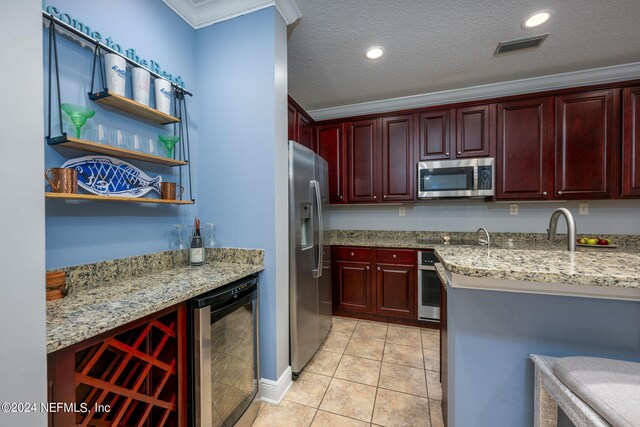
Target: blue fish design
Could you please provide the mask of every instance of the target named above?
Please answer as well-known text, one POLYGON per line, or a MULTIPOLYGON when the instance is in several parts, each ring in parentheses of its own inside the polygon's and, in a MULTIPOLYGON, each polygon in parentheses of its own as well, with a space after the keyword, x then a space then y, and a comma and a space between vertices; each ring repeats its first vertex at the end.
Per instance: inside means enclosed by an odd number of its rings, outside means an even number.
POLYGON ((158 176, 154 178, 150 177, 134 165, 113 157, 93 155, 72 159, 64 163, 62 167, 75 169, 78 173, 78 184, 87 191, 98 195, 128 197, 134 198, 141 197, 153 190, 160 192, 162 177, 158 176))

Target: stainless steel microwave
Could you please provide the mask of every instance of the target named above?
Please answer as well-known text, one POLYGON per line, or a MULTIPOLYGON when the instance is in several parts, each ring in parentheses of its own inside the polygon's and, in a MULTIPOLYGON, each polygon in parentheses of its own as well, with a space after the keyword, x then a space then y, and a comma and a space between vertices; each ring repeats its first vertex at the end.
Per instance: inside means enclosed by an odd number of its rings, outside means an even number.
POLYGON ((454 197, 478 198, 491 196, 495 195, 495 175, 494 158, 476 158, 469 159, 434 161, 418 162, 418 199, 424 199, 454 197))

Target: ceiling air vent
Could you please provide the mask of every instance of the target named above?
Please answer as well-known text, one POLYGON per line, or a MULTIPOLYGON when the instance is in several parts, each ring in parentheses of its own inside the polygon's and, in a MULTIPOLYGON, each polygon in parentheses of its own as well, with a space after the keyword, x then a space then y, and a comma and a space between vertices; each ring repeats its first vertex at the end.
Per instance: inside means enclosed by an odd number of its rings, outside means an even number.
POLYGON ((523 49, 539 47, 549 34, 535 36, 508 41, 504 41, 499 43, 496 49, 495 54, 499 54, 513 51, 523 49))

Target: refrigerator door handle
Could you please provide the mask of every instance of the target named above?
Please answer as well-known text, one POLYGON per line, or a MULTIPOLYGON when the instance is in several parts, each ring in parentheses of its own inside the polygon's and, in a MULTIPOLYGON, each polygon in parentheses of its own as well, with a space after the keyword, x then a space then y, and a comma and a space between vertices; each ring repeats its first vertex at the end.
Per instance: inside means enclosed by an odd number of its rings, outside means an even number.
POLYGON ((318 240, 317 264, 315 269, 313 271, 313 277, 318 278, 322 276, 322 272, 323 256, 322 252, 323 244, 323 233, 322 210, 322 202, 321 198, 319 182, 315 180, 311 180, 311 187, 313 187, 315 191, 315 197, 317 210, 316 211, 319 235, 318 240))

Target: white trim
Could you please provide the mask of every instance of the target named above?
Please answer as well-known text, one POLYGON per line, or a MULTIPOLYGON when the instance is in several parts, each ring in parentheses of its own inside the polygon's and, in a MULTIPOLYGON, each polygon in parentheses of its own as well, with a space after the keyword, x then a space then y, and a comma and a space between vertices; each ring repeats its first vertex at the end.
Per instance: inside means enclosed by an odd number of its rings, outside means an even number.
POLYGON ((311 110, 307 113, 316 121, 369 114, 424 107, 522 94, 594 84, 601 84, 640 78, 640 62, 631 63, 551 75, 462 88, 369 102, 311 110))
POLYGON ((280 377, 275 381, 264 378, 259 379, 259 395, 262 400, 269 403, 276 404, 276 405, 280 403, 292 384, 292 373, 291 368, 289 365, 280 377))
POLYGON ((263 9, 268 7, 275 6, 278 11, 288 25, 293 23, 298 20, 301 16, 299 9, 293 0, 247 0, 243 2, 239 2, 236 0, 218 0, 215 2, 209 1, 196 6, 189 0, 163 0, 163 2, 191 26, 195 29, 205 28, 204 27, 263 9))

